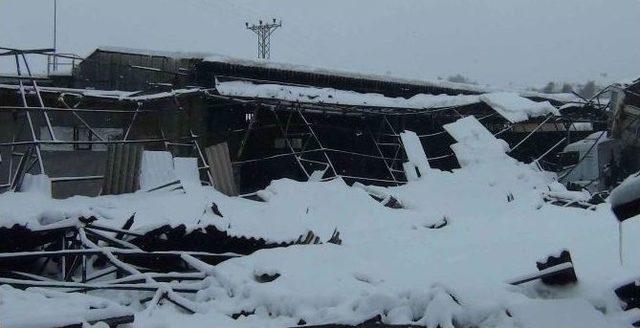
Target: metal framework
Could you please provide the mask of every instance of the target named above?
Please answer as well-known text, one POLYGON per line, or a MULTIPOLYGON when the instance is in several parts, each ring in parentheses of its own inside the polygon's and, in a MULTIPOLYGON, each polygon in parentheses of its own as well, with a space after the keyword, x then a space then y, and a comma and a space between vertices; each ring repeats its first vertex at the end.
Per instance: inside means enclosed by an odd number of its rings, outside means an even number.
MULTIPOLYGON (((253 111, 247 129, 234 131, 243 135, 235 166, 289 157, 293 159, 306 179, 328 180, 339 177, 351 181, 369 183, 374 182, 389 185, 399 185, 407 182, 402 165, 407 159, 399 134, 403 129, 403 118, 417 115, 433 117, 453 112, 447 119, 447 123, 462 116, 452 107, 418 110, 408 110, 389 108, 353 106, 349 107, 337 105, 290 102, 281 100, 267 99, 252 99, 248 98, 223 96, 211 94, 211 97, 252 105, 253 111), (247 159, 245 149, 250 142, 250 136, 263 129, 276 129, 284 141, 286 152, 279 154, 247 159), (373 151, 365 153, 347 149, 339 149, 326 146, 322 136, 317 133, 318 128, 329 130, 336 130, 344 129, 365 135, 370 141, 373 151), (338 155, 349 155, 363 160, 367 159, 378 161, 386 169, 386 176, 375 178, 343 174, 345 167, 339 167, 332 158, 338 155), (321 123, 323 118, 331 115, 347 117, 361 122, 358 127, 339 126, 321 123), (294 139, 302 139, 298 148, 294 147, 294 139), (261 122, 259 117, 269 117, 273 121, 261 122), (260 116, 264 111, 271 114, 266 116, 260 116), (315 171, 322 174, 318 176, 312 176, 315 171)), ((428 160, 433 164, 443 160, 451 159, 455 156, 450 150, 440 154, 429 154, 428 160)), ((442 129, 437 132, 418 135, 425 143, 448 133, 442 129)), ((478 117, 480 121, 495 117, 495 113, 478 117)), ((495 134, 498 135, 508 129, 495 134)))
MULTIPOLYGON (((244 150, 250 141, 249 136, 261 129, 276 129, 285 141, 286 153, 247 159, 244 151, 239 152, 234 165, 239 166, 246 164, 288 157, 292 158, 306 178, 310 179, 315 170, 323 171, 322 179, 326 180, 339 177, 349 181, 382 183, 388 185, 396 185, 406 183, 406 179, 402 165, 407 159, 400 138, 400 132, 406 128, 404 123, 419 117, 427 118, 433 121, 437 130, 417 135, 425 144, 442 142, 449 134, 440 127, 467 115, 475 115, 479 121, 503 122, 496 112, 484 112, 470 111, 461 106, 418 109, 405 109, 365 106, 347 106, 343 105, 293 102, 279 99, 253 98, 210 94, 211 97, 248 105, 242 107, 254 109, 247 129, 234 131, 244 134, 241 149, 244 150), (317 133, 316 129, 349 129, 355 132, 360 129, 369 137, 373 146, 373 151, 365 153, 357 151, 326 146, 322 136, 317 133), (335 164, 334 157, 340 154, 347 154, 363 159, 374 159, 383 164, 386 170, 386 177, 373 178, 343 174, 345 167, 335 164), (362 126, 355 127, 331 125, 323 122, 323 118, 331 116, 359 119, 363 122, 362 126), (267 111, 272 113, 273 121, 259 123, 259 111, 267 111), (294 139, 303 139, 303 146, 298 149, 293 148, 294 139)), ((561 145, 575 139, 572 125, 578 122, 595 122, 590 119, 584 120, 552 115, 537 120, 531 128, 524 131, 513 131, 519 125, 507 123, 498 131, 493 133, 497 137, 510 131, 511 155, 516 156, 524 155, 538 165, 548 164, 544 159, 561 145), (556 140, 550 140, 540 143, 535 136, 547 131, 549 127, 560 134, 556 140)), ((451 150, 434 151, 429 146, 427 150, 429 163, 437 166, 439 161, 454 161, 455 155, 451 150)))
MULTIPOLYGON (((235 166, 287 157, 292 157, 299 169, 307 179, 320 181, 333 179, 338 177, 349 180, 364 182, 377 182, 396 185, 406 182, 403 177, 396 177, 400 171, 394 173, 388 163, 401 163, 402 158, 406 158, 399 142, 399 134, 393 137, 397 142, 394 157, 387 157, 378 149, 378 153, 370 154, 357 152, 357 151, 327 147, 316 130, 317 127, 333 129, 340 128, 313 122, 309 115, 319 114, 314 110, 309 110, 302 104, 281 104, 261 103, 256 105, 247 129, 235 131, 243 134, 240 150, 237 157, 237 161, 233 162, 235 166), (260 129, 277 129, 287 151, 281 154, 271 155, 260 158, 246 159, 244 150, 252 134, 256 133, 260 129), (348 155, 366 159, 376 160, 384 163, 388 173, 388 178, 375 178, 346 175, 337 167, 332 158, 339 154, 348 155), (273 124, 259 122, 260 113, 269 113, 273 124)), ((363 125, 367 126, 367 132, 373 143, 378 144, 376 139, 384 130, 374 133, 363 121, 363 125)), ((383 123, 387 118, 383 115, 378 117, 383 123)))
POLYGON ((0 284, 6 284, 17 288, 42 287, 60 290, 64 292, 85 292, 97 290, 128 290, 154 293, 154 297, 141 300, 150 303, 150 307, 165 299, 191 314, 196 312, 198 306, 181 294, 195 294, 205 286, 200 282, 210 274, 212 266, 203 260, 217 263, 243 255, 232 253, 217 254, 204 252, 166 251, 145 251, 126 240, 144 236, 125 229, 118 229, 102 226, 93 219, 79 219, 55 229, 39 231, 44 234, 49 234, 60 238, 42 246, 46 250, 25 252, 0 253, 0 284), (178 272, 160 272, 139 266, 140 260, 151 263, 168 259, 182 264, 182 270, 178 272), (39 272, 25 272, 12 269, 16 263, 37 261, 41 259, 39 272), (58 276, 51 277, 51 266, 59 268, 58 276))
MULTIPOLYGON (((191 148, 198 158, 200 171, 205 171, 209 185, 213 183, 208 164, 202 152, 198 141, 199 136, 189 130, 189 135, 175 139, 170 139, 165 136, 159 117, 164 110, 144 110, 145 101, 134 98, 129 102, 133 102, 136 110, 87 109, 69 105, 65 102, 64 93, 60 93, 58 98, 59 108, 45 105, 42 88, 37 81, 41 78, 34 75, 29 65, 26 55, 31 54, 50 56, 52 49, 44 49, 24 50, 8 48, 0 48, 5 51, 0 56, 11 56, 15 58, 16 75, 11 78, 17 82, 17 92, 20 106, 0 106, 0 113, 12 112, 12 122, 13 134, 10 141, 0 142, 0 148, 10 148, 10 155, 8 159, 8 175, 5 181, 0 180, 0 190, 20 190, 25 173, 49 175, 42 150, 42 145, 72 145, 77 146, 123 144, 162 145, 167 151, 172 147, 191 148), (122 115, 131 117, 130 122, 122 139, 109 138, 100 134, 95 127, 91 126, 85 115, 122 115), (95 140, 64 140, 55 134, 51 116, 52 112, 58 115, 70 115, 75 125, 86 129, 95 140), (157 120, 157 135, 150 138, 132 138, 132 131, 137 125, 141 113, 154 115, 157 120), (47 138, 43 138, 39 129, 45 125, 47 138)), ((49 176, 52 182, 82 181, 103 179, 103 176, 49 176)), ((166 97, 173 97, 176 110, 179 114, 182 110, 177 94, 166 97)))

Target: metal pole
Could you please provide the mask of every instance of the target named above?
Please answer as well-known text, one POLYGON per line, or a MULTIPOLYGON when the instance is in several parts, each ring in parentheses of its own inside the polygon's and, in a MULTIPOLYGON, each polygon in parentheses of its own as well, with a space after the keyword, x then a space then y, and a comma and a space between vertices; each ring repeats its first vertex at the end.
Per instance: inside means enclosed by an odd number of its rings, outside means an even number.
POLYGON ((127 140, 128 138, 134 123, 142 106, 142 103, 138 103, 138 105, 134 113, 131 121, 124 136, 123 140, 127 140))
POLYGON ((297 111, 300 116, 304 122, 307 128, 321 149, 324 156, 327 161, 328 166, 333 170, 334 176, 337 176, 338 174, 332 162, 326 152, 326 148, 323 145, 313 129, 308 121, 303 114, 300 108, 297 108, 297 111))
POLYGON ((552 118, 555 117, 552 115, 550 115, 535 128, 524 138, 517 144, 512 148, 511 149, 508 153, 510 153, 514 151, 521 145, 525 142, 534 134, 545 124, 552 118))
POLYGON ((214 180, 212 174, 211 175, 210 165, 206 159, 198 142, 198 136, 194 134, 192 130, 190 130, 191 140, 204 166, 208 168, 206 171, 207 172, 207 176, 212 187, 213 185, 214 187, 214 180))
POLYGON ((391 163, 390 167, 393 169, 395 165, 396 161, 398 161, 398 156, 400 152, 401 145, 401 141, 399 135, 396 131, 393 126, 389 121, 387 117, 387 115, 383 115, 384 122, 386 123, 393 135, 398 136, 396 137, 398 144, 398 145, 395 152, 393 160, 391 163))
MULTIPOLYGON (((105 141, 106 139, 104 138, 95 131, 79 114, 72 110, 71 112, 88 130, 96 137, 101 141, 105 141)), ((63 99, 64 98, 60 98, 59 100, 66 108, 71 109, 63 99)))
MULTIPOLYGON (((40 173, 46 175, 44 165, 41 154, 39 141, 37 137, 36 131, 30 114, 27 110, 26 115, 27 119, 31 133, 32 140, 35 145, 35 149, 40 168, 40 173)), ((22 80, 19 80, 19 87, 21 99, 24 107, 27 107, 28 105, 22 80)), ((21 72, 19 58, 17 54, 15 54, 16 67, 18 75, 21 75, 21 72)))
POLYGON ((53 63, 53 71, 57 71, 57 55, 56 57, 57 51, 57 0, 54 0, 53 24, 53 46, 54 50, 53 63))
POLYGON ((623 266, 623 235, 622 222, 619 222, 619 255, 620 265, 623 266))
MULTIPOLYGON (((384 154, 378 144, 378 141, 372 131, 369 125, 365 123, 368 133, 373 141, 375 146, 378 153, 381 157, 384 157, 384 154)), ((383 161, 392 179, 396 185, 399 185, 391 167, 390 167, 388 163, 385 158, 383 161)))
MULTIPOLYGON (((62 256, 61 259, 61 279, 62 281, 66 281, 66 256, 62 256)), ((61 250, 64 251, 66 250, 66 232, 64 232, 62 236, 61 243, 61 250)))

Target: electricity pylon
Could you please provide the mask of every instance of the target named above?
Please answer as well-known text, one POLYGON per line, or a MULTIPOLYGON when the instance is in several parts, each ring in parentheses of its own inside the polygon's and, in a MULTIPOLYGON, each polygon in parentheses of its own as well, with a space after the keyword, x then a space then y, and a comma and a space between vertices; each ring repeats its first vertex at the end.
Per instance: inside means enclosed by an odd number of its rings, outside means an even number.
POLYGON ((250 26, 248 22, 245 23, 247 29, 252 31, 257 35, 258 45, 258 58, 266 59, 270 59, 271 36, 275 30, 282 26, 282 21, 277 22, 275 18, 274 18, 271 23, 264 23, 261 19, 258 25, 254 24, 250 26))

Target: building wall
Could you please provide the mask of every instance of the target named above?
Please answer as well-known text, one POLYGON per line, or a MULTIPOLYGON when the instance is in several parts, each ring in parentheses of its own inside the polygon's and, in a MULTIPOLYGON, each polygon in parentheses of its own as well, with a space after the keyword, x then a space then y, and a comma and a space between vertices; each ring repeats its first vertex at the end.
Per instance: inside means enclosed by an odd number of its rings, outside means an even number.
POLYGON ((189 69, 193 60, 189 59, 175 59, 167 57, 102 51, 98 50, 92 54, 81 63, 75 75, 75 87, 108 90, 140 91, 152 88, 149 84, 160 83, 167 83, 182 84, 186 83, 186 77, 175 76, 180 72, 180 68, 189 69), (131 66, 151 68, 159 71, 140 69, 131 66))

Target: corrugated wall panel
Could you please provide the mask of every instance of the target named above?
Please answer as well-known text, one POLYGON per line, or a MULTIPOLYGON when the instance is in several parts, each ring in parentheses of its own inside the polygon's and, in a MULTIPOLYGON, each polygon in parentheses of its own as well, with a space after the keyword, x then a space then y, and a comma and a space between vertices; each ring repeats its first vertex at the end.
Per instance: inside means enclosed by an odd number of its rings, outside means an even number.
POLYGON ((142 149, 142 145, 126 144, 119 144, 115 145, 110 145, 108 149, 107 163, 102 191, 102 195, 115 194, 121 194, 135 192, 138 188, 138 181, 142 149))
POLYGON ((214 181, 214 187, 219 191, 229 196, 234 196, 238 195, 238 189, 235 182, 233 172, 228 146, 226 142, 223 142, 206 148, 205 151, 209 164, 211 173, 214 181))

